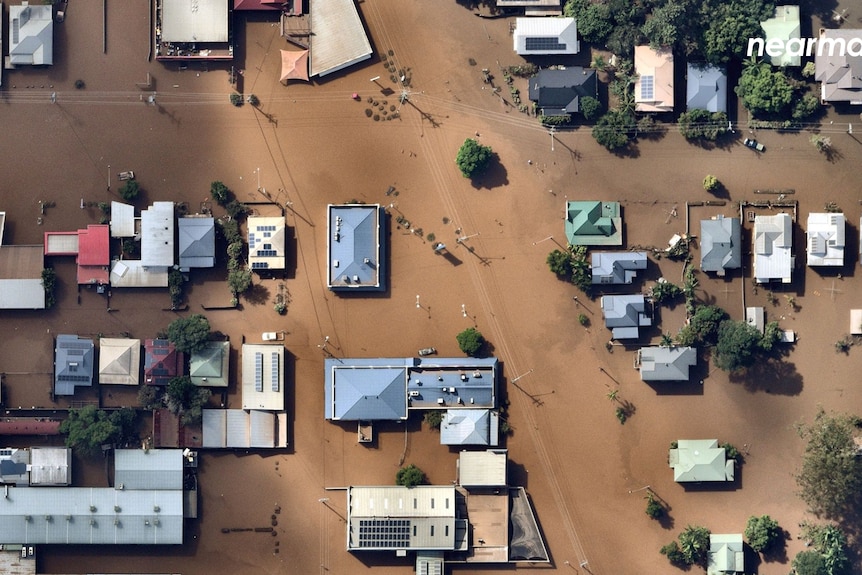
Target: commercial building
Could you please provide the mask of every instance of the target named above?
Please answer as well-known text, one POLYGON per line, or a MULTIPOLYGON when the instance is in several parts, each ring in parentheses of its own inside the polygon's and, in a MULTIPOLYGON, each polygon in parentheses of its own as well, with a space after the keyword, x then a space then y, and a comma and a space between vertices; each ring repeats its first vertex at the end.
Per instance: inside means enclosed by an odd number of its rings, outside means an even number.
POLYGON ((328 209, 328 236, 327 247, 328 261, 327 284, 330 290, 337 292, 368 291, 385 291, 386 287, 384 236, 383 211, 378 204, 351 204, 333 205, 329 204, 328 209))

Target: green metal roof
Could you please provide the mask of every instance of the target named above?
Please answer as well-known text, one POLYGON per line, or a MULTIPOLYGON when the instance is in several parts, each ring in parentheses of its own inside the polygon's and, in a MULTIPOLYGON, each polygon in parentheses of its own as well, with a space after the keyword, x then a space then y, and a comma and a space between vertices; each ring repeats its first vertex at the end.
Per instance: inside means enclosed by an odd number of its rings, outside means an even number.
POLYGON ((568 242, 572 245, 622 245, 622 220, 619 202, 603 201, 567 201, 565 231, 568 242))

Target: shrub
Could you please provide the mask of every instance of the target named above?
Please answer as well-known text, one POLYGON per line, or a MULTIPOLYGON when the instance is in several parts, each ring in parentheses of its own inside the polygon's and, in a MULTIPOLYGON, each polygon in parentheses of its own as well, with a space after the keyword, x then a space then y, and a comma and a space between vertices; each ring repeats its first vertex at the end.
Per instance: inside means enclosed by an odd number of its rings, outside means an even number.
POLYGON ((588 326, 590 322, 588 317, 585 313, 580 313, 578 316, 578 320, 581 326, 588 326))
POLYGON ((277 302, 274 306, 274 311, 276 311, 279 315, 283 315, 285 314, 287 310, 287 306, 282 302, 277 302))
POLYGON ((672 565, 681 566, 686 563, 685 558, 678 544, 675 540, 660 548, 660 553, 666 556, 672 565))
POLYGON ((636 133, 637 129, 636 123, 633 115, 627 112, 616 110, 611 110, 599 118, 592 131, 592 135, 596 141, 610 151, 618 150, 628 145, 636 133))
POLYGON ((439 430, 441 426, 443 417, 443 412, 440 410, 433 410, 425 412, 424 419, 425 423, 432 429, 439 430))
POLYGON ((250 210, 249 210, 248 206, 242 203, 237 200, 232 200, 224 206, 229 216, 233 219, 239 219, 243 217, 248 214, 250 210))
POLYGON ((484 337, 475 327, 470 327, 456 335, 460 350, 468 356, 475 357, 480 353, 486 342, 484 337))
POLYGON ((729 443, 720 444, 720 447, 725 449, 726 453, 726 458, 735 460, 739 458, 740 454, 736 447, 729 443))
POLYGON ((719 189, 720 183, 716 176, 710 174, 705 177, 703 181, 703 187, 705 191, 710 192, 714 192, 719 189))
POLYGON ((546 262, 553 273, 563 278, 568 278, 571 276, 573 269, 573 264, 571 254, 567 252, 557 249, 549 253, 546 259, 546 262))
POLYGON ((580 101, 580 108, 584 118, 590 121, 596 120, 602 113, 602 106, 599 100, 590 96, 585 96, 580 101))
POLYGON ((231 104, 237 107, 241 107, 243 103, 243 99, 241 94, 236 93, 232 93, 231 95, 230 93, 230 100, 231 104))
POLYGON ((646 497, 647 503, 645 511, 648 516, 653 519, 658 519, 664 516, 665 512, 665 508, 655 497, 652 493, 648 493, 646 497))
POLYGON ((245 293, 252 286, 252 273, 250 270, 240 269, 236 269, 229 272, 228 277, 228 284, 232 293, 237 294, 245 293))
POLYGON ((41 281, 45 294, 45 305, 46 309, 49 309, 56 305, 56 272, 51 268, 44 268, 41 273, 41 281))
POLYGON ((396 476, 396 484, 407 487, 411 487, 423 484, 426 482, 426 477, 423 471, 414 464, 411 464, 398 470, 396 476))
POLYGON ((138 196, 140 191, 140 187, 136 180, 132 179, 131 180, 127 180, 125 184, 120 188, 119 193, 120 195, 125 201, 130 202, 134 201, 138 196))
POLYGON ((456 159, 456 163, 464 178, 472 178, 481 174, 486 170, 493 156, 493 151, 491 147, 482 145, 473 139, 469 138, 464 141, 457 154, 456 159))
POLYGON ((252 106, 258 106, 260 102, 257 96, 253 94, 252 94, 247 97, 247 102, 252 106))
POLYGON ((563 114, 561 115, 541 115, 540 120, 541 124, 545 126, 550 126, 565 125, 570 124, 572 120, 572 116, 569 114, 563 114))
POLYGON ((672 283, 665 281, 659 281, 651 289, 651 295, 655 303, 660 303, 673 300, 682 295, 682 288, 672 283))
POLYGON ((220 181, 212 181, 210 192, 213 199, 218 205, 223 206, 227 203, 230 197, 231 193, 228 187, 220 181))
POLYGON ((749 544, 755 551, 760 552, 767 551, 774 544, 782 538, 783 534, 777 522, 767 515, 761 516, 752 516, 748 519, 744 534, 749 544))
POLYGON ((690 140, 694 140, 701 139, 709 141, 715 141, 721 136, 727 133, 728 127, 728 119, 726 113, 722 112, 709 113, 709 111, 700 109, 695 109, 681 114, 678 123, 680 130, 684 137, 690 140))
POLYGON ((176 309, 182 304, 183 298, 183 286, 184 280, 182 274, 179 270, 171 268, 168 275, 168 284, 171 301, 172 309, 176 309))

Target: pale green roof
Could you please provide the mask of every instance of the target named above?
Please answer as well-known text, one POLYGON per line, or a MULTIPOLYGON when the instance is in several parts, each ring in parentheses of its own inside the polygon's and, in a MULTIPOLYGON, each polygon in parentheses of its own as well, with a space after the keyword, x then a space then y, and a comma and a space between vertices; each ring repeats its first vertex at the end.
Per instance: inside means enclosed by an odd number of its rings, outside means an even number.
POLYGON ((228 371, 229 365, 230 345, 228 341, 208 341, 203 349, 192 354, 190 358, 190 376, 194 385, 206 387, 227 387, 229 382, 229 375, 228 371))
MULTIPOLYGON (((798 5, 784 5, 775 7, 774 17, 760 23, 764 32, 766 42, 777 39, 786 42, 790 39, 801 39, 800 16, 800 9, 798 5)), ((801 56, 788 54, 786 49, 783 55, 772 57, 765 53, 764 60, 776 66, 801 66, 801 56)))
POLYGON ((707 575, 733 575, 744 572, 744 559, 743 538, 742 534, 710 534, 710 549, 708 557, 707 575))
POLYGON ((669 466, 674 469, 674 481, 679 482, 727 481, 734 481, 734 461, 726 459, 726 452, 724 448, 718 446, 718 441, 714 439, 706 440, 682 440, 677 441, 677 449, 669 449, 669 466))
POLYGON ((572 245, 622 245, 622 221, 619 202, 603 201, 567 201, 565 231, 568 243, 572 245))

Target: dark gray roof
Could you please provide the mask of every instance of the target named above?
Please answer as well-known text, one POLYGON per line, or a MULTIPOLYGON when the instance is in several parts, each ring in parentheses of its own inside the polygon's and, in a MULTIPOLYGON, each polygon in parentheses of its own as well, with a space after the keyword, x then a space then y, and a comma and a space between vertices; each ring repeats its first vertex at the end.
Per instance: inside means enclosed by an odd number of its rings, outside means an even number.
POLYGON ((603 296, 601 300, 602 311, 605 319, 606 327, 612 330, 614 339, 622 339, 637 338, 639 334, 639 327, 652 325, 652 319, 648 312, 646 300, 642 294, 623 295, 603 296))
POLYGON ((592 284, 631 284, 638 270, 643 270, 647 268, 647 252, 593 252, 591 262, 592 284))
POLYGON ((61 334, 56 337, 55 358, 55 394, 65 396, 74 395, 76 386, 92 386, 94 374, 94 342, 90 339, 83 339, 76 335, 61 334))
POLYGON ((715 219, 701 220, 701 269, 710 272, 716 272, 720 275, 724 275, 724 270, 741 268, 741 228, 739 218, 727 218, 720 216, 715 219))
POLYGON ((580 98, 587 96, 597 97, 597 87, 596 74, 594 70, 576 66, 563 69, 544 69, 529 80, 529 99, 535 101, 544 115, 559 115, 576 113, 580 112, 580 98))
POLYGON ((215 261, 215 240, 214 219, 210 217, 186 217, 178 219, 179 237, 179 264, 181 268, 205 268, 214 267, 215 261))

